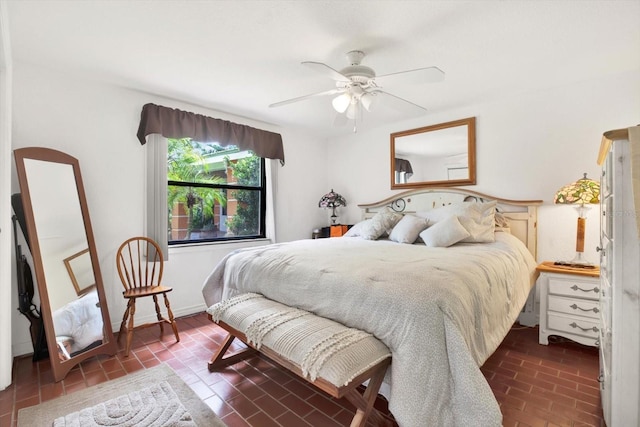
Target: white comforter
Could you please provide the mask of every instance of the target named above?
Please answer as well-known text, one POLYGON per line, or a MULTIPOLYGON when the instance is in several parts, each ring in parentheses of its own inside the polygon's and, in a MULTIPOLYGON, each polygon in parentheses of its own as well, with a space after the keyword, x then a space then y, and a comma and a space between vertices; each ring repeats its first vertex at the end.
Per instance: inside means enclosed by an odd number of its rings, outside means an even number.
POLYGON ((507 233, 496 233, 496 242, 485 244, 460 244, 447 248, 430 248, 423 245, 400 244, 389 241, 372 241, 350 238, 304 240, 239 250, 228 255, 217 265, 204 283, 203 293, 207 306, 241 293, 256 292, 276 301, 301 308, 373 334, 387 345, 393 354, 389 377, 389 407, 400 426, 500 426, 502 418, 498 404, 479 367, 496 349, 517 317, 534 282, 535 260, 519 240, 507 233))

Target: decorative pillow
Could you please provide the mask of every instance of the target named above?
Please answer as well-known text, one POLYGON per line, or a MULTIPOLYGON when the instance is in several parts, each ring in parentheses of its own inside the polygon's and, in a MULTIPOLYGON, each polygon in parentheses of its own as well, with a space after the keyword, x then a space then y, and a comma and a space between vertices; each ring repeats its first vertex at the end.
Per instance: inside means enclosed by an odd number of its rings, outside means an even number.
POLYGON ((418 212, 417 215, 428 219, 431 226, 451 216, 457 216, 459 221, 465 229, 469 232, 470 236, 464 239, 463 242, 476 243, 491 242, 495 242, 495 213, 497 201, 481 203, 477 202, 463 202, 451 204, 446 206, 428 211, 418 212))
POLYGON ((402 219, 403 215, 393 211, 390 207, 386 207, 377 213, 371 218, 370 222, 362 227, 361 235, 364 239, 371 240, 375 240, 382 236, 385 233, 389 233, 398 222, 402 219))
POLYGON ((361 237, 363 227, 370 223, 371 219, 367 219, 359 222, 353 225, 342 237, 361 237))
POLYGON ((398 222, 392 230, 389 237, 390 240, 400 243, 407 243, 411 244, 415 242, 420 232, 427 228, 428 224, 428 220, 412 215, 404 215, 402 219, 398 222))
POLYGON ((495 213, 495 223, 496 227, 507 228, 509 227, 509 223, 507 218, 506 218, 504 214, 496 210, 495 213))
POLYGON ((457 216, 451 216, 436 223, 420 233, 419 235, 427 246, 434 247, 447 247, 462 241, 470 236, 470 234, 460 222, 457 216))

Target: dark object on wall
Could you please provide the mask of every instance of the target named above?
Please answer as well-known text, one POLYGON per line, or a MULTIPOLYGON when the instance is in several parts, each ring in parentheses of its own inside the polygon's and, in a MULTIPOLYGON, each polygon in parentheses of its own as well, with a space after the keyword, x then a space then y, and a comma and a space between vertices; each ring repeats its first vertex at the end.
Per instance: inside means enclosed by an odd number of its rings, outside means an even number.
POLYGON ((12 217, 14 230, 14 242, 16 254, 16 269, 17 275, 18 297, 19 302, 18 309, 30 322, 30 333, 33 346, 33 360, 34 362, 48 357, 48 352, 44 327, 40 312, 33 302, 34 292, 33 274, 20 245, 18 243, 18 222, 28 244, 29 241, 27 235, 20 193, 12 194, 11 200, 13 209, 15 213, 12 217))

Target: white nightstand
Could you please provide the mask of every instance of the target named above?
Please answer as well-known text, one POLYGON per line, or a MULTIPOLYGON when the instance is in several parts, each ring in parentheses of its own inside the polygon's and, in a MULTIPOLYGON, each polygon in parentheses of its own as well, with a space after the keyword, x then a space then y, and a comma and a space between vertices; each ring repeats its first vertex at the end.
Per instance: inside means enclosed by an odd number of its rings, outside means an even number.
POLYGON ((562 336, 582 344, 592 346, 599 346, 600 317, 599 300, 600 282, 599 277, 600 271, 598 267, 592 269, 576 268, 557 266, 552 262, 544 262, 537 267, 539 274, 537 285, 540 290, 540 311, 539 344, 548 345, 550 335, 562 336))

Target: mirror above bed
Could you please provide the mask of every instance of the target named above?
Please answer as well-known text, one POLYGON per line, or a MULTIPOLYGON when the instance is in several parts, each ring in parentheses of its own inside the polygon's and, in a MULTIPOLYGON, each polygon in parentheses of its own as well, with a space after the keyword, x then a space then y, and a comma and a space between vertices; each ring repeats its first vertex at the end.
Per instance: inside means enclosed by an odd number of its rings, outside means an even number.
POLYGON ((475 144, 475 117, 463 119, 394 133, 390 134, 390 177, 392 189, 405 189, 418 187, 475 185, 476 181, 475 144))

